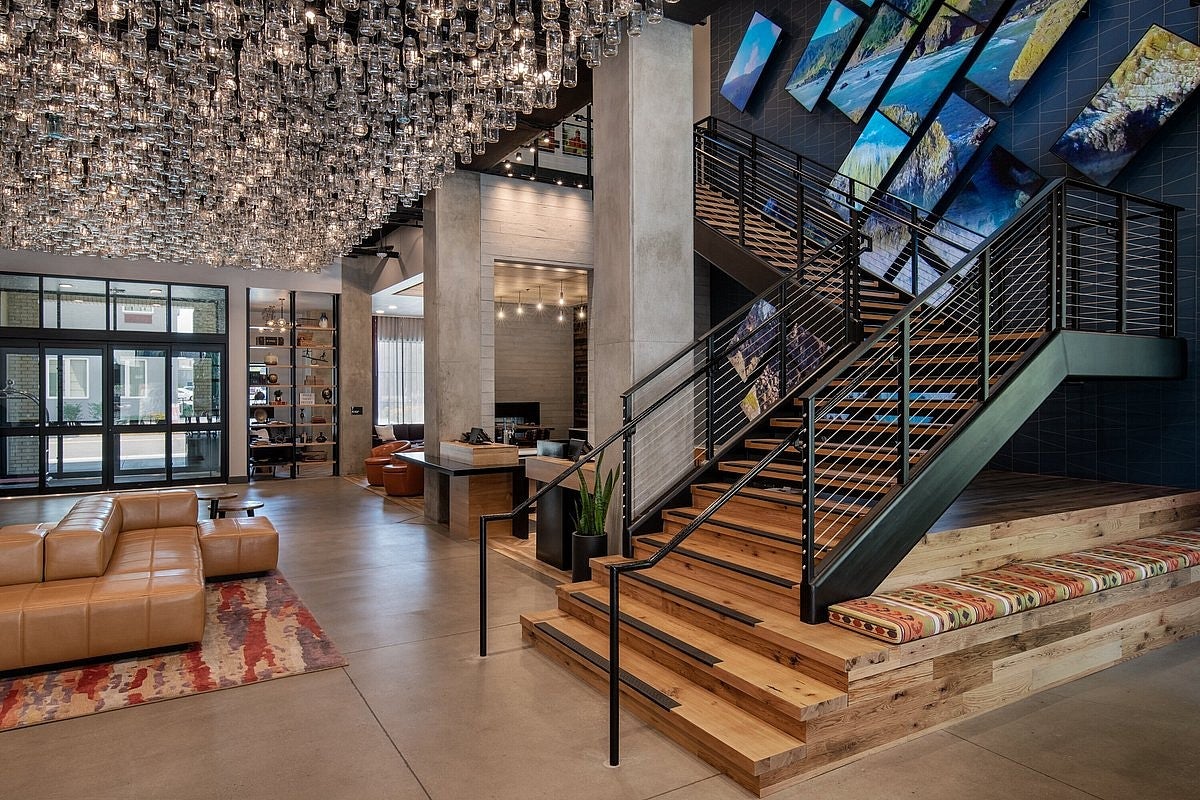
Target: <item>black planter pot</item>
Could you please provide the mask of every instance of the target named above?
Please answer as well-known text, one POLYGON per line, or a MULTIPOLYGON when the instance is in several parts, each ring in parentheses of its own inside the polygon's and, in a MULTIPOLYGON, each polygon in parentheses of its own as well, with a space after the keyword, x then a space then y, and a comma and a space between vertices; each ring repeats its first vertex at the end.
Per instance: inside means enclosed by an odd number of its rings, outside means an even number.
POLYGON ((591 579, 590 559, 602 557, 607 555, 607 536, 581 535, 577 532, 572 534, 572 570, 574 583, 591 579))

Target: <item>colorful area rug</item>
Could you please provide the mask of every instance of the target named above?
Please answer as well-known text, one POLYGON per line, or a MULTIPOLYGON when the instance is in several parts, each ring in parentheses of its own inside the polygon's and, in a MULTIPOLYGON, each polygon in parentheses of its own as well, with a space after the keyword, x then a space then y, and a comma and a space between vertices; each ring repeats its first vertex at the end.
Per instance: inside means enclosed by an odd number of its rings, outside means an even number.
POLYGON ((0 678, 0 731, 11 729, 315 671, 345 666, 347 662, 281 574, 275 571, 259 577, 211 583, 206 587, 207 617, 203 641, 184 649, 139 655, 0 678))

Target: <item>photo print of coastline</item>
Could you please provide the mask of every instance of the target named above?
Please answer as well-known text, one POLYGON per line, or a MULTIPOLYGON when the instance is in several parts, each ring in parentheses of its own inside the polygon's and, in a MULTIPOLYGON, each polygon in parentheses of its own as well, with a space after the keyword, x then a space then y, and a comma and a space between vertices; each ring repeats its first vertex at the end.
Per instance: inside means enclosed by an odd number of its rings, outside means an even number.
MULTIPOLYGON (((914 34, 916 26, 898 11, 887 5, 881 4, 873 20, 866 30, 828 96, 829 101, 855 123, 860 122, 899 58, 904 48, 914 34)), ((926 10, 933 0, 921 0, 926 10)))
POLYGON ((836 0, 832 0, 814 31, 812 37, 786 85, 786 91, 808 111, 812 111, 847 50, 862 21, 859 16, 836 0))
POLYGON ((977 43, 979 26, 968 18, 947 8, 941 8, 923 34, 919 42, 881 102, 879 109, 904 130, 910 133, 914 132, 939 99, 977 43))
MULTIPOLYGON (((1044 186, 1045 179, 1006 150, 997 146, 978 167, 942 217, 964 228, 968 232, 956 231, 952 226, 940 223, 932 229, 935 234, 951 241, 962 242, 965 249, 973 249, 979 242, 971 243, 970 231, 985 238, 1002 226, 1044 186)), ((930 239, 930 248, 950 265, 961 259, 961 252, 930 239)))
POLYGON ((781 28, 759 13, 755 12, 745 34, 720 90, 721 94, 740 111, 744 111, 763 71, 769 57, 777 43, 781 33, 781 28))
POLYGON ((931 212, 996 125, 994 120, 957 95, 952 93, 906 160, 889 188, 889 192, 927 211, 931 212))
MULTIPOLYGON (((874 209, 863 222, 863 234, 871 239, 871 250, 860 255, 859 263, 866 270, 906 292, 912 292, 911 272, 913 255, 911 227, 912 221, 908 219, 909 207, 893 197, 884 195, 873 204, 874 209)), ((918 293, 929 287, 942 274, 941 269, 925 259, 922 251, 917 257, 918 269, 918 293)), ((949 287, 929 298, 931 304, 940 303, 953 290, 949 287)))
MULTIPOLYGON (((772 351, 778 340, 780 321, 772 316, 776 310, 772 304, 761 299, 753 305, 731 339, 727 359, 743 382, 750 380, 756 371, 761 370, 740 402, 741 410, 752 420, 779 401, 781 389, 778 353, 772 351), (771 363, 763 363, 768 356, 772 358, 771 363)), ((818 366, 828 347, 822 340, 809 331, 794 323, 786 330, 786 343, 788 366, 788 385, 794 387, 818 366)))
POLYGON ((1005 105, 1011 105, 1028 81, 1042 64, 1086 4, 1087 0, 1017 0, 967 73, 969 80, 1005 105))
POLYGON ((910 136, 876 111, 838 169, 838 176, 834 178, 827 193, 831 207, 845 219, 849 219, 850 191, 850 178, 859 183, 854 188, 854 202, 861 206, 885 178, 910 141, 910 136))
POLYGON ((889 3, 904 14, 917 22, 921 22, 933 4, 927 0, 888 0, 889 3))
POLYGON ((1007 0, 946 0, 949 5, 982 25, 986 26, 994 17, 1007 0))
POLYGON ((1159 131, 1200 84, 1200 47, 1154 24, 1052 148, 1051 152, 1101 185, 1107 185, 1159 131))

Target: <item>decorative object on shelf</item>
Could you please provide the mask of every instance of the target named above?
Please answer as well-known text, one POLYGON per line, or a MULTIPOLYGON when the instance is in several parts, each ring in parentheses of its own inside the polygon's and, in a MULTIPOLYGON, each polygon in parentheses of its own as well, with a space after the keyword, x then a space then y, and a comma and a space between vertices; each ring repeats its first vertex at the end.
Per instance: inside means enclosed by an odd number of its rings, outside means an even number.
POLYGON ((284 346, 285 342, 284 337, 272 336, 258 336, 256 339, 256 346, 284 346))
POLYGON ((278 356, 272 353, 264 356, 263 363, 267 366, 274 366, 278 365, 279 361, 278 356))
MULTIPOLYGON (((324 443, 328 441, 326 436, 325 436, 324 432, 319 432, 315 438, 316 443, 324 443)), ((315 423, 315 417, 314 420, 315 423)))
POLYGON ((261 314, 263 326, 276 329, 283 330, 289 329, 292 325, 285 312, 285 298, 281 296, 278 301, 278 305, 267 305, 263 310, 261 314))
POLYGON ((303 425, 306 421, 305 416, 305 409, 301 408, 299 411, 299 423, 303 425))
POLYGON ((332 388, 327 387, 321 390, 321 394, 322 400, 326 403, 330 403, 333 398, 333 392, 332 388))
POLYGON ((266 394, 260 390, 255 392, 252 398, 254 401, 261 402, 266 400, 266 394))
POLYGON ((250 386, 261 386, 264 382, 264 376, 258 372, 250 372, 248 376, 248 382, 250 386))
POLYGON ((311 423, 315 425, 322 424, 327 424, 327 418, 323 416, 313 416, 311 422, 311 423))
POLYGON ((330 324, 330 320, 326 312, 321 312, 318 321, 318 327, 323 328, 328 328, 330 324))
POLYGON ((283 401, 283 394, 282 390, 276 389, 273 394, 274 396, 274 402, 278 405, 282 405, 283 401))
POLYGON ((312 349, 305 349, 301 356, 313 363, 329 363, 330 360, 328 355, 328 351, 322 350, 319 356, 312 356, 312 349))
POLYGON ((305 333, 299 333, 296 342, 297 347, 310 347, 313 343, 313 335, 305 333))
POLYGON ((298 404, 301 405, 309 405, 307 406, 315 405, 315 393, 311 391, 303 391, 298 394, 298 404))
POLYGON ((276 384, 279 382, 279 378, 278 374, 274 373, 269 373, 267 376, 267 382, 270 384, 276 384))
POLYGON ((268 422, 270 418, 266 409, 259 408, 254 410, 254 419, 257 423, 264 424, 268 422))
POLYGON ((613 492, 621 470, 620 466, 605 473, 602 468, 603 458, 603 453, 597 459, 593 486, 589 487, 584 474, 579 471, 580 496, 576 530, 572 536, 572 563, 573 581, 578 582, 590 579, 590 559, 600 557, 607 553, 606 519, 613 492))
POLYGON ((19 79, 0 84, 0 104, 7 119, 23 120, 21 135, 9 135, 0 146, 0 184, 13 189, 0 195, 0 248, 296 271, 320 271, 387 219, 398 204, 411 205, 516 123, 518 115, 558 105, 558 89, 577 86, 580 61, 590 68, 617 54, 622 40, 663 19, 662 0, 562 4, 562 0, 392 4, 347 0, 306 3, 164 2, 69 4, 65 15, 56 3, 0 3, 5 66, 19 65, 19 79), (85 176, 103 166, 105 189, 85 176), (179 213, 183 194, 198 213, 179 213), (320 209, 323 224, 312 224, 312 209, 320 209), (285 155, 287 170, 275 171, 285 155))

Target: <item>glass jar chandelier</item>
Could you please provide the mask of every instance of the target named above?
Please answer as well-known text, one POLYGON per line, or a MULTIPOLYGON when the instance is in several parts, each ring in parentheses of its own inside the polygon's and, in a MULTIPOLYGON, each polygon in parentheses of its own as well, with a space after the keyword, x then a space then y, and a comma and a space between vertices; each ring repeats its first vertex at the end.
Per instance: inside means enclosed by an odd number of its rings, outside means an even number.
POLYGON ((604 57, 616 56, 623 35, 634 36, 663 17, 662 0, 453 0, 449 0, 91 0, 0 0, 0 248, 317 272, 380 226, 397 204, 410 205, 493 142, 535 108, 556 106, 558 88, 576 86, 580 63, 594 69, 604 57))

